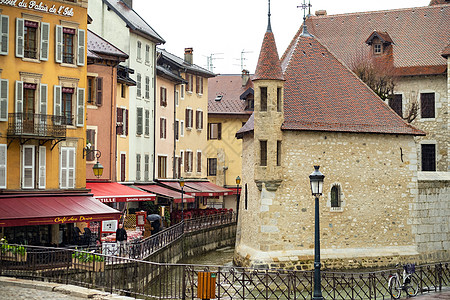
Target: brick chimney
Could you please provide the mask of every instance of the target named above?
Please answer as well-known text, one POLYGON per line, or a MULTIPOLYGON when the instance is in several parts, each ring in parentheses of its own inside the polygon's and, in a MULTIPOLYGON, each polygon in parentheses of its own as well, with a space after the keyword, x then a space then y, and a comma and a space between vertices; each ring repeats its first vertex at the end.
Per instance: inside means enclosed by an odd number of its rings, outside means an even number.
POLYGON ((248 82, 250 77, 249 72, 248 70, 244 69, 242 71, 242 87, 245 87, 246 86, 248 82))
POLYGON ((193 63, 193 48, 185 48, 184 59, 185 62, 192 65, 193 63))
POLYGON ((133 8, 133 0, 121 0, 126 4, 127 4, 128 7, 133 8))
POLYGON ((327 16, 327 11, 325 10, 317 10, 315 13, 316 16, 327 16))

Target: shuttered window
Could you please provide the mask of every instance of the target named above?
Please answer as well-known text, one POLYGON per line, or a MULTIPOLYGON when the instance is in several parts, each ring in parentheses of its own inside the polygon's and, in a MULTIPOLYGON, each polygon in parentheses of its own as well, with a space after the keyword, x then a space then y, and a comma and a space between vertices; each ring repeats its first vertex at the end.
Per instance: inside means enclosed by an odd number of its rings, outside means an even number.
POLYGON ((150 47, 147 43, 146 45, 145 57, 145 61, 148 65, 150 61, 150 47))
POLYGON ((145 79, 145 98, 148 99, 150 98, 150 77, 146 76, 145 79))
MULTIPOLYGON (((91 150, 95 150, 96 148, 96 130, 94 129, 86 129, 86 140, 87 144, 90 144, 90 148, 91 150)), ((89 151, 86 155, 86 161, 94 161, 95 159, 95 152, 91 151, 89 151)))
POLYGON ((9 87, 9 81, 6 79, 0 79, 0 121, 8 121, 8 107, 9 87))
POLYGON ((0 144, 0 189, 6 189, 7 187, 7 145, 5 144, 0 144))
POLYGON ((196 79, 196 93, 201 94, 203 94, 203 78, 201 76, 197 76, 196 79))
POLYGON ((150 112, 147 108, 145 111, 145 135, 149 135, 150 133, 150 112))
POLYGON ((123 117, 123 113, 124 109, 119 107, 117 107, 116 110, 116 134, 119 135, 123 135, 124 131, 123 117))
POLYGON ((96 80, 96 91, 97 89, 95 103, 98 106, 102 106, 103 102, 103 78, 101 77, 97 77, 96 80))
POLYGON ((160 87, 160 105, 164 107, 168 106, 167 105, 167 89, 163 87, 160 87))
POLYGON ((49 50, 50 30, 50 24, 48 23, 41 23, 41 32, 40 51, 40 60, 44 61, 48 61, 49 54, 49 50))
POLYGON ((126 180, 126 154, 121 154, 120 157, 120 178, 121 182, 127 181, 126 180))
POLYGON ((185 112, 186 128, 190 129, 191 128, 193 127, 193 110, 189 108, 187 108, 185 112))
POLYGON ((9 16, 1 15, 0 16, 0 55, 8 55, 9 51, 9 16))
POLYGON ((192 172, 193 160, 193 152, 191 151, 186 151, 185 154, 185 172, 189 172, 188 173, 192 172))
POLYGON ((202 169, 202 153, 201 151, 197 151, 197 172, 200 173, 201 173, 202 169))
POLYGON ((143 108, 139 107, 137 109, 137 119, 136 117, 137 123, 137 127, 136 132, 138 135, 142 135, 143 131, 143 108))
POLYGON ((62 87, 60 86, 55 85, 54 88, 54 93, 53 97, 54 101, 53 114, 54 116, 58 116, 55 120, 56 125, 57 124, 61 124, 61 120, 60 116, 62 115, 62 87))
POLYGON ((24 19, 18 18, 16 20, 16 49, 15 53, 16 57, 24 58, 24 50, 25 28, 24 19))
POLYGON ((150 158, 148 154, 145 154, 144 157, 144 181, 149 181, 149 171, 150 165, 149 167, 150 159, 150 158))
POLYGON ((75 148, 71 147, 61 147, 60 162, 60 188, 65 189, 70 189, 75 187, 75 177, 76 173, 75 172, 75 148))
POLYGON ((214 139, 220 140, 221 138, 221 123, 208 123, 208 131, 207 135, 209 140, 216 140, 214 139))
POLYGON ((175 122, 174 134, 175 132, 175 138, 178 142, 179 138, 179 122, 177 119, 175 122))
POLYGON ((167 178, 167 157, 165 156, 158 156, 158 177, 159 179, 163 179, 167 178))
POLYGON ((39 189, 45 189, 46 187, 46 147, 44 146, 40 146, 38 156, 39 164, 38 177, 39 189))
POLYGON ((186 73, 188 74, 186 74, 186 78, 187 84, 185 86, 187 92, 193 92, 193 76, 194 75, 186 73))
POLYGON ((166 123, 166 119, 164 118, 160 118, 160 138, 162 139, 166 139, 167 135, 165 134, 167 134, 166 123))
POLYGON ((80 66, 84 66, 85 64, 85 43, 86 37, 85 30, 79 29, 78 30, 78 34, 77 53, 77 65, 80 66))
POLYGON ((33 145, 24 145, 22 148, 22 188, 25 189, 34 189, 35 187, 35 146, 33 145))
POLYGON ((140 154, 136 154, 136 180, 139 181, 141 180, 141 156, 140 154))
POLYGON ((207 160, 207 164, 208 176, 216 176, 217 174, 217 158, 208 158, 207 160))
POLYGON ((77 88, 77 125, 78 127, 82 127, 84 126, 84 122, 85 116, 84 118, 85 102, 85 89, 83 88, 77 88))
POLYGON ((63 59, 63 27, 59 25, 56 25, 55 36, 55 61, 58 63, 62 63, 63 59))
POLYGON ((136 87, 137 97, 141 97, 142 94, 141 89, 141 74, 138 73, 136 77, 137 78, 136 81, 136 87))
POLYGON ((200 130, 203 129, 203 111, 201 111, 197 110, 196 113, 196 129, 200 130))

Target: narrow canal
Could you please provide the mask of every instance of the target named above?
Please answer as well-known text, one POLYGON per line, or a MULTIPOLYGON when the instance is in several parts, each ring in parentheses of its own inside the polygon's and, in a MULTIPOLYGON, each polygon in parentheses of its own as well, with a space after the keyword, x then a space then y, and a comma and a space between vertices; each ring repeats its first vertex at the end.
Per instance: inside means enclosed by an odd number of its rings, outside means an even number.
POLYGON ((234 247, 224 247, 207 253, 200 256, 192 257, 184 260, 180 263, 187 264, 205 265, 226 266, 232 266, 234 250, 234 247))

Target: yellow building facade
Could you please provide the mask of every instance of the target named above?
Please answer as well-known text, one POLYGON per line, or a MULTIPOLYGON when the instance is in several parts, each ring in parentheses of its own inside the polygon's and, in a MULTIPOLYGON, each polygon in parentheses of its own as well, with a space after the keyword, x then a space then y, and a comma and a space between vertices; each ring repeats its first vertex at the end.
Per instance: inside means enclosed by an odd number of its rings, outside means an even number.
POLYGON ((2 40, 0 60, 0 74, 2 82, 2 101, 0 129, 1 134, 2 154, 6 154, 5 182, 1 186, 9 190, 25 190, 42 189, 46 190, 69 189, 85 189, 85 163, 82 150, 85 146, 85 94, 87 73, 85 52, 87 21, 87 1, 46 1, 35 7, 32 2, 20 1, 12 1, 0 6, 2 40))

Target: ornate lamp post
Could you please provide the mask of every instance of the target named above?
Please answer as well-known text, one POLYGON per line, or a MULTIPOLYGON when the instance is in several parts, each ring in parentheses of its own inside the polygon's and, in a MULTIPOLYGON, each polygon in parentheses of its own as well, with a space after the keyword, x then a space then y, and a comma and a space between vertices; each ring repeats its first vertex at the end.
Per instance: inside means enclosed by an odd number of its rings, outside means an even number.
POLYGON ((185 181, 183 177, 182 176, 179 180, 179 182, 181 189, 181 201, 182 221, 184 224, 184 201, 183 201, 185 181))
POLYGON ((236 191, 237 199, 236 197, 237 202, 236 207, 236 222, 238 222, 239 207, 240 203, 240 193, 239 186, 241 182, 241 178, 238 176, 237 175, 236 180, 237 189, 236 191))
POLYGON ((104 167, 102 165, 98 160, 101 156, 101 151, 99 150, 91 149, 87 147, 83 149, 83 159, 88 155, 91 153, 94 153, 97 160, 96 164, 93 166, 93 170, 94 174, 97 178, 100 178, 102 176, 104 167))
POLYGON ((312 195, 315 196, 315 238, 314 261, 314 289, 313 300, 323 300, 321 289, 321 277, 320 270, 321 266, 320 259, 320 237, 319 214, 319 196, 322 195, 323 190, 323 186, 324 176, 319 170, 319 166, 314 166, 315 169, 314 172, 309 175, 312 195))

